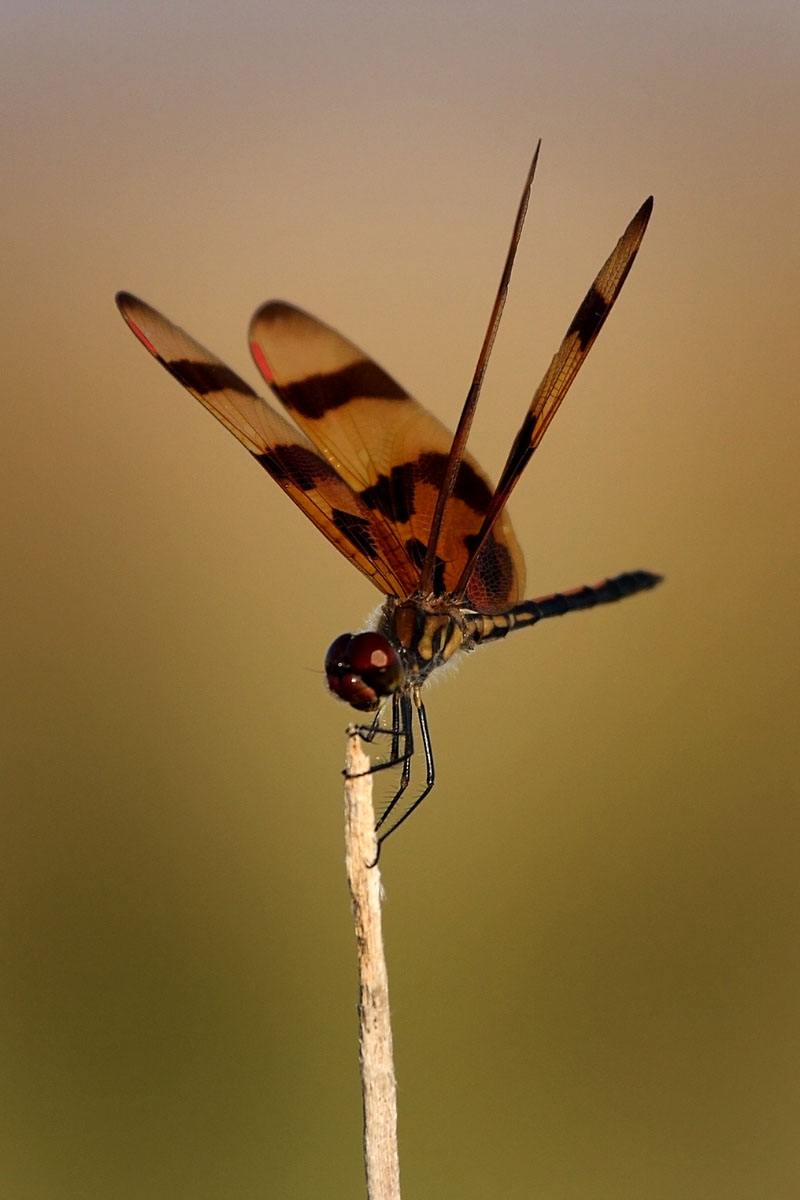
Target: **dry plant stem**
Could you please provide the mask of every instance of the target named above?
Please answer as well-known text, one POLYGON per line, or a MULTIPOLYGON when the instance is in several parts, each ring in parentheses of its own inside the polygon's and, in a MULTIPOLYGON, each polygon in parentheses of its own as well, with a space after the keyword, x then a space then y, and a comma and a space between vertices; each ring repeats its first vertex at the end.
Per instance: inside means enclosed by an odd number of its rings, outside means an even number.
POLYGON ((383 945, 380 907, 381 889, 372 795, 372 776, 366 773, 370 764, 357 733, 349 731, 346 759, 345 808, 345 839, 346 865, 353 909, 358 955, 359 985, 359 1034, 364 1122, 364 1148, 368 1200, 399 1200, 400 1194, 397 1136, 396 1086, 394 1071, 387 974, 383 945))

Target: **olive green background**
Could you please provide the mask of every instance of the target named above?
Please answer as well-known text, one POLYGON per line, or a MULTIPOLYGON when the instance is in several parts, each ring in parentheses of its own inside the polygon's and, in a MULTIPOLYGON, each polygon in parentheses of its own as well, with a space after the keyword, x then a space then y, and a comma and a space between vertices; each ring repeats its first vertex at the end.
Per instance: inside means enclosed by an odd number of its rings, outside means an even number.
POLYGON ((348 712, 325 695, 320 664, 333 636, 358 626, 379 598, 223 431, 135 344, 112 304, 119 287, 142 294, 254 381, 243 339, 251 311, 270 296, 297 302, 351 336, 449 424, 454 424, 480 344, 535 138, 545 139, 529 221, 471 447, 495 475, 531 394, 591 279, 643 198, 656 194, 653 222, 618 306, 511 504, 534 595, 641 566, 666 573, 662 589, 601 611, 552 622, 475 655, 427 696, 440 781, 421 811, 385 850, 385 917, 395 1026, 404 1196, 586 1200, 790 1200, 800 1194, 800 1045, 797 550, 800 18, 796 4, 360 3, 12 3, 1 16, 3 437, 2 1100, 0 1195, 15 1200, 356 1197, 363 1194, 354 951, 342 862, 340 772, 348 712))

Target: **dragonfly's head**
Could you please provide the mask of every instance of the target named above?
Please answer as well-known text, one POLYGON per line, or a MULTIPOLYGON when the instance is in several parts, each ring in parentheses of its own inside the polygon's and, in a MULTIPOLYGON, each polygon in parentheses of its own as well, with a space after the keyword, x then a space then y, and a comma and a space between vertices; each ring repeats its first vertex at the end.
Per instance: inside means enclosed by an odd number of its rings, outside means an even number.
POLYGON ((373 632, 340 635, 330 646, 325 659, 325 669, 329 690, 356 709, 368 712, 376 711, 384 700, 402 687, 405 673, 397 651, 384 636, 373 632))

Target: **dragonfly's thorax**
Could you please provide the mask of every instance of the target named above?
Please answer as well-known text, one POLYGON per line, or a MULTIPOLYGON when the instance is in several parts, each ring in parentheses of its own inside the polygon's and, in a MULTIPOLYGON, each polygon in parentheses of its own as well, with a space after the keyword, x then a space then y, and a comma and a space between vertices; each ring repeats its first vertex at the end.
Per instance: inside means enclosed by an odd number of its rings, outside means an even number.
POLYGON ((407 682, 421 683, 433 670, 445 663, 460 649, 470 647, 470 623, 465 612, 458 607, 431 600, 412 599, 403 601, 390 598, 382 610, 377 629, 398 649, 405 669, 407 682))

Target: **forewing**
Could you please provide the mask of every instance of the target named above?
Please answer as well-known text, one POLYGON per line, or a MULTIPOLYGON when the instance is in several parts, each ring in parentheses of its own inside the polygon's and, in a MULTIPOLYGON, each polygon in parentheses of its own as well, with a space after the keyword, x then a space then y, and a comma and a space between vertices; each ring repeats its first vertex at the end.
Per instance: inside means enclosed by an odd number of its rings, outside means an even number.
MULTIPOLYGON (((250 325, 250 343, 254 359, 270 387, 334 469, 355 491, 379 525, 382 544, 394 543, 396 554, 405 558, 408 595, 416 589, 452 440, 450 431, 349 340, 312 316, 286 303, 273 301, 259 308, 250 325)), ((438 595, 452 590, 472 555, 474 539, 480 529, 492 497, 492 487, 473 457, 464 455, 439 540, 433 590, 438 595)), ((470 601, 483 611, 496 611, 518 600, 524 588, 524 562, 508 518, 497 524, 482 551, 470 589, 470 601)))
POLYGON ((406 587, 406 561, 393 543, 387 545, 371 510, 301 432, 274 410, 225 364, 152 307, 128 293, 118 293, 117 304, 128 326, 150 353, 238 439, 326 537, 385 594, 403 595, 406 587))

